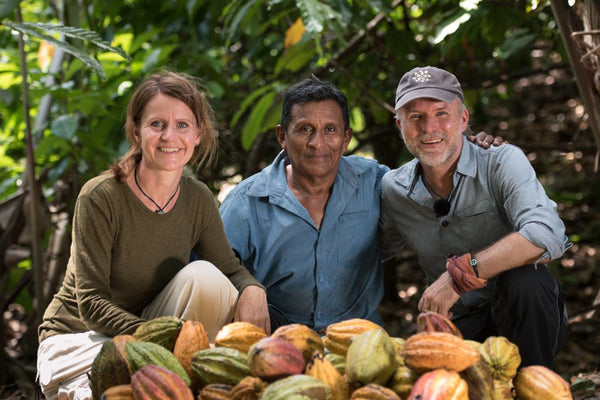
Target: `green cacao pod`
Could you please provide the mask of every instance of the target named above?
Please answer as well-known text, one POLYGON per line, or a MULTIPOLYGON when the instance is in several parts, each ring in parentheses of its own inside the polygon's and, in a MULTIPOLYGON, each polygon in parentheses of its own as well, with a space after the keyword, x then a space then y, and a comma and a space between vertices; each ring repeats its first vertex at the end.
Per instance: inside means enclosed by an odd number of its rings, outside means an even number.
POLYGON ((160 366, 177 374, 188 386, 191 385, 191 380, 182 365, 173 354, 160 345, 152 342, 134 341, 126 343, 125 347, 132 373, 134 373, 146 365, 151 364, 160 366))
POLYGON ((359 383, 363 385, 373 383, 384 385, 392 375, 396 368, 396 354, 395 347, 389 335, 382 329, 378 329, 365 332, 352 339, 346 357, 345 372, 350 383, 359 383))
POLYGON ((191 362, 191 369, 194 376, 201 384, 205 385, 213 383, 217 383, 231 385, 236 385, 245 377, 250 375, 248 364, 247 354, 233 348, 218 347, 198 351, 193 356, 191 362))
POLYGON ((276 381, 267 386, 262 395, 261 400, 282 400, 297 399, 330 400, 332 391, 328 385, 318 379, 302 374, 290 376, 276 381))
POLYGON ((419 376, 419 375, 405 365, 398 365, 394 373, 386 385, 392 389, 395 393, 404 398, 409 394, 411 390, 419 376))
POLYGON ((187 383, 177 374, 165 368, 155 365, 149 364, 142 367, 133 374, 131 378, 131 384, 132 390, 135 400, 169 400, 173 399, 184 400, 195 400, 192 392, 187 383))
POLYGON ((133 334, 133 335, 137 340, 159 344, 166 348, 167 350, 172 351, 178 335, 183 324, 182 320, 174 316, 163 316, 145 322, 138 327, 133 334))
POLYGON ((102 345, 99 352, 92 362, 90 377, 90 383, 93 399, 98 400, 104 391, 113 386, 130 383, 130 374, 127 362, 122 356, 114 342, 111 340, 107 340, 102 345))
POLYGON ((460 376, 467 382, 470 399, 487 400, 495 400, 493 394, 494 384, 491 372, 486 363, 481 359, 475 363, 460 372, 460 376))
POLYGON ((345 374, 345 369, 346 357, 338 354, 332 353, 326 353, 325 356, 338 371, 341 375, 345 374))

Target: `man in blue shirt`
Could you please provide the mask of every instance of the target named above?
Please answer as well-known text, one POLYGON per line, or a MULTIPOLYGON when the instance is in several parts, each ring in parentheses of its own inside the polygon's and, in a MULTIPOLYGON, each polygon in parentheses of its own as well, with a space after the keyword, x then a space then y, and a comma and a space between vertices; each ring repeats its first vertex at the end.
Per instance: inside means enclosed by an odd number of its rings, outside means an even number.
POLYGON ((521 150, 509 144, 483 151, 466 140, 463 134, 469 122, 469 114, 464 102, 462 89, 456 77, 447 71, 432 67, 412 69, 401 78, 396 95, 397 124, 406 146, 416 158, 385 175, 382 183, 381 246, 384 259, 391 257, 406 244, 415 250, 429 284, 418 304, 419 311, 432 311, 451 316, 465 338, 482 341, 491 336, 505 336, 519 347, 523 366, 536 364, 552 367, 553 360, 564 341, 566 317, 563 292, 545 264, 539 262, 559 258, 569 246, 563 223, 558 215, 555 202, 548 198, 531 165, 521 150))

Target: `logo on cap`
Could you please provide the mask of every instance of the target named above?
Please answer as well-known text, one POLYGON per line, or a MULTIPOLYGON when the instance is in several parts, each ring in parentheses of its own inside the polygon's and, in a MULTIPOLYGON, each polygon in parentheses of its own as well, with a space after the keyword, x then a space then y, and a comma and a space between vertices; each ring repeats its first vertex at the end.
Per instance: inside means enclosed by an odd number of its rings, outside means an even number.
POLYGON ((427 70, 419 70, 414 73, 413 78, 414 81, 420 83, 426 82, 430 80, 431 76, 427 70))

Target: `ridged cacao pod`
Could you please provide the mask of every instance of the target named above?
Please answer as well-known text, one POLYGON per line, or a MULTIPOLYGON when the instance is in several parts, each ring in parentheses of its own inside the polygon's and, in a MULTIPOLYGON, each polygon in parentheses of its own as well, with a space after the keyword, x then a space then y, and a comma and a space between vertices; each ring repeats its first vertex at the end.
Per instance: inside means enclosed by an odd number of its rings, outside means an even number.
POLYGON ((247 376, 241 380, 238 384, 233 387, 231 393, 231 400, 258 400, 260 399, 265 388, 267 387, 268 383, 257 377, 247 376))
POLYGON ((123 357, 112 340, 107 340, 102 345, 99 352, 92 362, 90 377, 90 383, 93 399, 98 400, 104 391, 113 386, 130 383, 130 373, 127 361, 123 357))
POLYGON ((145 322, 138 327, 132 335, 139 341, 151 342, 162 345, 163 347, 172 352, 176 339, 183 324, 182 320, 174 316, 161 316, 145 322))
POLYGON ((405 365, 397 366, 397 367, 392 376, 386 385, 402 398, 405 398, 410 392, 415 383, 419 376, 419 375, 405 365))
POLYGON ((486 363, 481 359, 477 361, 477 362, 460 372, 460 376, 467 382, 469 393, 469 399, 474 400, 499 400, 494 398, 493 393, 494 385, 492 375, 486 363))
POLYGON ((132 373, 131 368, 129 364, 128 358, 126 350, 126 343, 138 340, 132 335, 125 334, 121 335, 113 336, 112 340, 115 344, 115 345, 121 356, 127 363, 130 374, 132 373))
POLYGON ((512 381, 507 382, 499 380, 494 379, 493 381, 492 400, 513 400, 514 396, 513 395, 513 386, 512 381))
POLYGON ((453 371, 449 371, 442 369, 437 369, 423 374, 417 381, 413 387, 409 395, 408 400, 469 400, 467 383, 463 380, 457 372, 453 371))
POLYGON ((170 400, 174 399, 183 400, 195 400, 192 392, 187 383, 177 374, 165 368, 155 365, 149 364, 144 366, 134 373, 131 378, 131 384, 132 390, 135 400, 170 400))
POLYGON ((248 363, 251 374, 264 380, 269 382, 277 380, 290 375, 300 374, 303 372, 305 365, 304 359, 299 349, 283 339, 276 337, 266 337, 253 344, 248 353, 248 363))
POLYGON ((348 383, 344 380, 342 375, 322 353, 315 351, 305 368, 305 374, 311 376, 320 380, 327 384, 332 390, 332 400, 344 400, 348 399, 349 393, 348 383))
POLYGON ((384 385, 396 369, 396 354, 394 344, 388 334, 382 329, 378 329, 365 332, 354 338, 351 343, 348 350, 346 360, 345 370, 348 380, 352 383, 359 383, 363 385, 374 383, 384 385))
POLYGON ((324 348, 322 340, 320 336, 317 332, 305 325, 301 324, 290 324, 286 325, 283 325, 276 329, 271 335, 273 337, 279 337, 287 341, 299 349, 303 355, 306 364, 309 361, 315 351, 322 353, 324 352, 324 348))
POLYGON ((257 326, 251 323, 239 321, 227 324, 221 328, 214 339, 214 343, 216 347, 222 347, 233 348, 241 351, 247 353, 251 346, 259 340, 267 336, 263 328, 257 326))
POLYGON ((534 365, 521 368, 513 381, 518 400, 571 400, 573 399, 569 384, 559 375, 550 369, 546 367, 538 365, 534 365))
POLYGON ((205 386, 198 392, 197 400, 231 400, 231 394, 232 386, 230 385, 213 383, 205 386))
POLYGON ((417 332, 444 332, 453 334, 458 337, 462 339, 463 338, 462 334, 455 324, 447 317, 441 314, 435 312, 429 311, 425 311, 420 313, 417 317, 417 332))
POLYGON ((483 360, 490 368, 493 378, 499 380, 507 382, 514 378, 521 363, 521 358, 518 347, 503 336, 491 336, 486 339, 479 348, 479 351, 483 360))
POLYGON ((342 375, 346 374, 345 373, 345 369, 346 357, 338 354, 332 353, 326 353, 325 356, 338 371, 342 375))
POLYGON ((191 385, 191 380, 184 368, 174 355, 163 346, 152 342, 134 341, 129 341, 125 346, 131 371, 134 373, 146 365, 150 364, 160 366, 175 373, 182 378, 187 385, 191 385))
POLYGON ((404 362, 407 366, 418 373, 436 369, 444 369, 459 372, 478 361, 480 357, 479 353, 469 345, 462 339, 452 334, 441 332, 420 332, 412 335, 407 339, 403 351, 404 362))
POLYGON ((338 354, 345 357, 351 340, 362 333, 372 330, 381 329, 381 326, 375 323, 364 319, 356 318, 333 323, 326 328, 325 335, 322 339, 324 347, 332 353, 338 354))
POLYGON ((193 357, 191 363, 191 367, 193 375, 201 384, 205 385, 213 383, 218 383, 232 385, 238 384, 242 379, 250 374, 246 352, 244 353, 236 349, 223 347, 216 347, 197 351, 193 357))
POLYGON ((392 341, 394 345, 396 356, 396 361, 397 367, 404 365, 404 360, 402 352, 405 344, 405 339, 398 337, 391 337, 392 341))
POLYGON ((191 361, 193 356, 197 351, 210 348, 210 343, 202 323, 199 321, 186 320, 183 324, 174 346, 173 351, 174 356, 176 357, 192 380, 192 387, 196 388, 198 384, 193 380, 194 376, 191 370, 191 361))
POLYGON ((350 400, 401 400, 399 396, 392 390, 383 386, 376 384, 369 384, 355 390, 351 395, 350 400))
POLYGON ((327 400, 331 400, 331 388, 323 382, 308 375, 301 374, 299 375, 293 375, 276 381, 268 385, 264 391, 261 400, 285 400, 296 399, 327 400))
POLYGON ((106 389, 100 398, 100 400, 134 400, 131 384, 121 384, 123 385, 118 385, 110 387, 111 388, 106 389))

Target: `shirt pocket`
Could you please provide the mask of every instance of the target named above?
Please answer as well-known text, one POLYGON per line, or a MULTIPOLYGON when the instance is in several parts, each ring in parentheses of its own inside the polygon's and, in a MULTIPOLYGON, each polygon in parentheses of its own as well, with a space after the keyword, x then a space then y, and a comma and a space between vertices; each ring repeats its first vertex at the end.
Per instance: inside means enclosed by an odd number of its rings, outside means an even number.
POLYGON ((340 263, 360 263, 368 252, 373 251, 376 245, 377 231, 377 224, 378 218, 373 216, 371 210, 362 210, 340 215, 338 227, 335 232, 337 245, 337 261, 340 263))
POLYGON ((487 246, 506 234, 503 222, 498 214, 496 209, 489 199, 485 199, 460 209, 455 212, 462 235, 468 238, 471 248, 475 248, 479 249, 483 246, 487 246))

